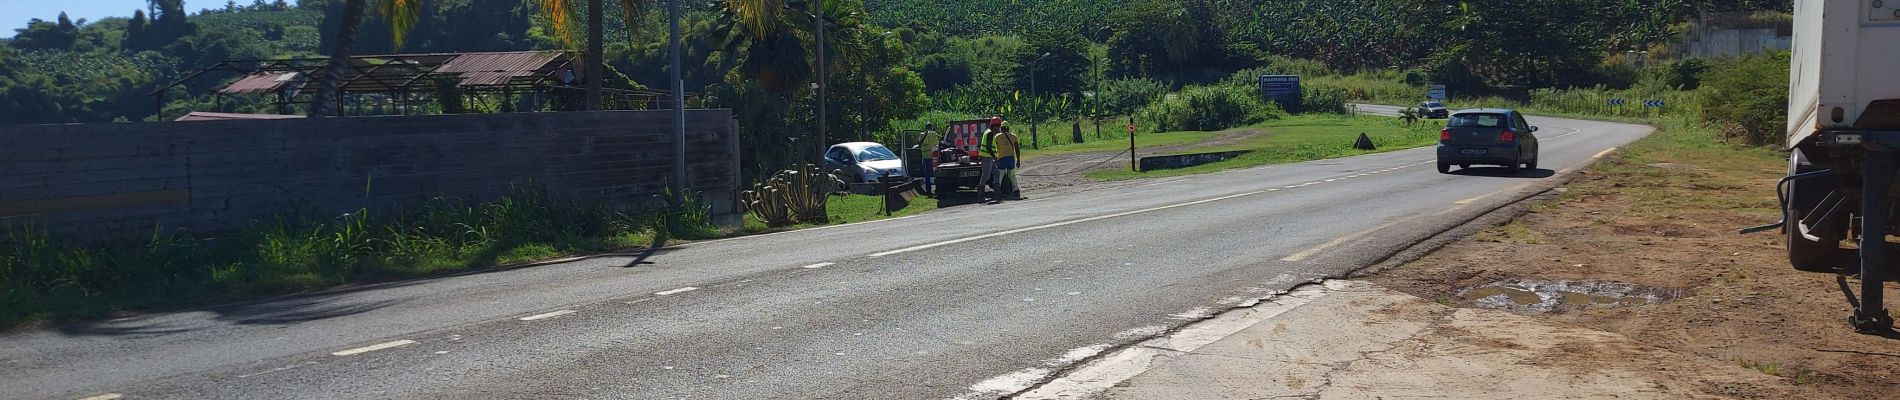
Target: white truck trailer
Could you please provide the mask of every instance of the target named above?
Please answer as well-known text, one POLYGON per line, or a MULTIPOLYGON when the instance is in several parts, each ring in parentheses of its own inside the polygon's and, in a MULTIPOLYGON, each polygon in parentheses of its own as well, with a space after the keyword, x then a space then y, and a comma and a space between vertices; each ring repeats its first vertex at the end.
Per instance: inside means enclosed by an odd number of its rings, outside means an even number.
POLYGON ((1788 175, 1777 188, 1785 218, 1781 223, 1743 231, 1756 232, 1782 228, 1791 265, 1798 270, 1841 274, 1846 292, 1845 277, 1857 273, 1862 277, 1856 309, 1848 321, 1861 333, 1891 332, 1894 321, 1884 306, 1883 285, 1894 277, 1887 263, 1896 248, 1885 241, 1895 226, 1893 209, 1900 194, 1893 184, 1900 162, 1900 0, 1796 0, 1787 135, 1791 156, 1788 175), (1855 250, 1842 245, 1850 239, 1858 242, 1855 250))

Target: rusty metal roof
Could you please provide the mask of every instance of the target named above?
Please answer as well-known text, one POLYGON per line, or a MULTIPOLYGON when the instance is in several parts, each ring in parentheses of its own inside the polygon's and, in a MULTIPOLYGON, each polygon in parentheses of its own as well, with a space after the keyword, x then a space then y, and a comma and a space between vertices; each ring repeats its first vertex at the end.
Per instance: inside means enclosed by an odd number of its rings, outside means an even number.
POLYGON ((246 76, 224 87, 221 91, 230 94, 237 94, 267 92, 275 91, 288 84, 295 83, 302 74, 297 72, 264 72, 246 76))
POLYGON ((263 120, 304 118, 304 116, 298 115, 256 114, 228 113, 193 111, 182 117, 176 119, 173 121, 209 121, 232 120, 263 120))
POLYGON ((566 63, 566 54, 552 51, 530 51, 524 52, 479 53, 462 54, 448 61, 434 71, 439 74, 451 74, 461 76, 461 86, 484 86, 505 84, 518 77, 545 76, 566 63))
MULTIPOLYGON (((498 87, 519 84, 566 84, 565 71, 573 62, 574 54, 558 51, 518 51, 510 52, 425 54, 369 55, 352 57, 345 72, 343 90, 350 92, 399 92, 419 83, 432 85, 434 80, 444 78, 456 80, 459 86, 470 88, 498 87)), ((267 93, 286 89, 315 90, 316 80, 306 78, 320 73, 328 63, 328 59, 313 58, 260 61, 256 66, 247 68, 233 65, 228 67, 248 74, 218 90, 223 93, 232 94, 267 93)))

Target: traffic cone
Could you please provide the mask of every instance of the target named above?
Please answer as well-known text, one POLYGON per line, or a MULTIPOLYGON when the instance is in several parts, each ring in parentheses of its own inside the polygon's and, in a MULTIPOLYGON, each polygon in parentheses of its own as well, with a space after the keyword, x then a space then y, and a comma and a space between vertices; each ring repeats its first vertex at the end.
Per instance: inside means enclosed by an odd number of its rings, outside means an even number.
POLYGON ((1376 147, 1371 139, 1366 134, 1362 132, 1355 143, 1353 148, 1360 150, 1365 150, 1367 151, 1376 150, 1376 147))

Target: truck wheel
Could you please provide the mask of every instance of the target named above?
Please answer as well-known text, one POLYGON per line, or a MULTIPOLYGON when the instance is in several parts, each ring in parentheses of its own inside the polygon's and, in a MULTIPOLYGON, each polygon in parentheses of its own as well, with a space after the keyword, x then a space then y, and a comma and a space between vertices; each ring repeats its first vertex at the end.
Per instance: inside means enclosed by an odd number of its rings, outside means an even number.
MULTIPOLYGON (((1837 178, 1826 177, 1790 182, 1787 209, 1783 211, 1787 222, 1783 242, 1787 246, 1790 263, 1795 269, 1808 272, 1833 273, 1840 267, 1840 257, 1843 252, 1839 243, 1846 238, 1847 214, 1841 211, 1823 221, 1815 221, 1808 233, 1822 240, 1810 240, 1801 234, 1800 221, 1811 213, 1827 211, 1815 209, 1840 182, 1837 178)), ((1790 175, 1808 172, 1819 169, 1802 165, 1806 159, 1798 149, 1791 154, 1790 175)))

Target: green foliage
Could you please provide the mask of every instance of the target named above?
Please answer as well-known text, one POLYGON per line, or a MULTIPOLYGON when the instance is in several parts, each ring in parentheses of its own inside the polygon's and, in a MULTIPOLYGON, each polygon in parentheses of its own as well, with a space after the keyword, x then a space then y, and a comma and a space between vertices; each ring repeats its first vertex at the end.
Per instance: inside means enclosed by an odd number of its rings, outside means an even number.
POLYGON ((1187 71, 1222 65, 1224 60, 1217 52, 1225 47, 1225 43, 1213 20, 1216 11, 1207 2, 1174 0, 1133 0, 1109 15, 1110 24, 1115 30, 1108 42, 1109 74, 1119 77, 1165 77, 1178 82, 1187 71))
POLYGON ((1704 76, 1701 87, 1702 119, 1722 130, 1725 135, 1742 137, 1747 143, 1757 145, 1779 144, 1785 140, 1786 112, 1788 96, 1789 53, 1745 56, 1719 63, 1704 76))
POLYGON ((1080 93, 1083 89, 1083 75, 1088 72, 1091 64, 1088 54, 1088 44, 1084 37, 1072 27, 1059 27, 1049 26, 1032 31, 1027 37, 1027 45, 1021 48, 1014 58, 1017 66, 1015 88, 1027 92, 1033 90, 1043 94, 1058 93, 1080 93))
POLYGON ((1290 111, 1297 113, 1340 114, 1348 114, 1352 111, 1348 107, 1348 102, 1345 90, 1317 87, 1303 87, 1299 109, 1290 111))
POLYGON ((674 236, 703 235, 710 231, 703 205, 692 195, 685 207, 644 214, 618 211, 603 205, 555 197, 535 188, 522 188, 493 202, 476 204, 443 197, 383 215, 361 210, 335 217, 287 217, 213 236, 198 236, 179 230, 153 228, 149 236, 85 238, 51 234, 36 225, 13 225, 0 232, 0 326, 10 326, 26 319, 88 317, 124 310, 151 309, 225 300, 245 296, 306 291, 348 282, 429 275, 449 271, 530 261, 566 254, 650 245, 658 225, 652 215, 675 212, 674 236))
POLYGON ((1170 88, 1164 83, 1153 79, 1131 78, 1129 79, 1112 79, 1102 82, 1099 91, 1095 94, 1102 107, 1101 115, 1124 115, 1131 114, 1166 96, 1170 88))
POLYGON ((25 28, 16 29, 16 35, 6 43, 16 49, 31 50, 66 49, 72 47, 78 39, 78 28, 63 11, 55 22, 36 19, 31 20, 25 28))
POLYGON ((1109 26, 1099 17, 1109 14, 1122 5, 1122 0, 975 0, 950 2, 931 0, 880 0, 868 2, 866 7, 872 23, 882 26, 909 27, 963 37, 1022 34, 1037 27, 1055 26, 1076 28, 1099 42, 1105 36, 1097 36, 1109 26))
POLYGON ((1247 87, 1218 85, 1188 87, 1168 98, 1150 105, 1138 112, 1137 119, 1147 122, 1160 131, 1213 131, 1248 125, 1285 116, 1276 105, 1264 101, 1247 87))
POLYGON ((802 168, 785 170, 741 193, 740 197, 745 210, 772 229, 801 223, 812 224, 824 224, 830 222, 826 206, 830 195, 843 189, 846 184, 834 175, 822 170, 816 165, 806 164, 802 168))

